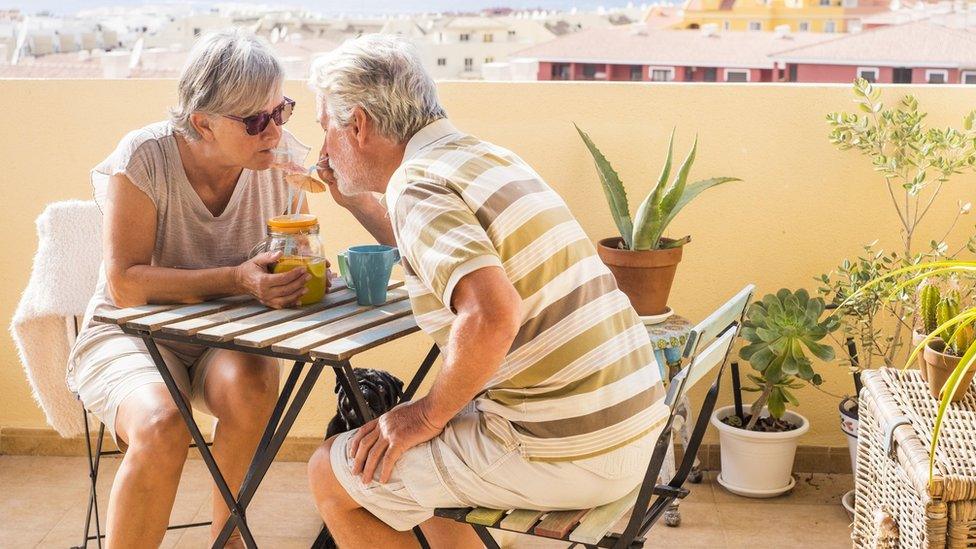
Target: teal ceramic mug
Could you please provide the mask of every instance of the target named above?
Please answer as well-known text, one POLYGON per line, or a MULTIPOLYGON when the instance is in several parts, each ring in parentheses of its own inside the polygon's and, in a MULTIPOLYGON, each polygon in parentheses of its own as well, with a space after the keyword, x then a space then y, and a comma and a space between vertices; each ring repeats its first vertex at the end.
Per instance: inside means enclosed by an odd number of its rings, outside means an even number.
POLYGON ((397 248, 384 245, 361 245, 352 247, 338 254, 338 261, 340 273, 349 288, 355 291, 357 296, 357 302, 361 305, 380 305, 386 302, 387 292, 393 265, 401 259, 397 248))

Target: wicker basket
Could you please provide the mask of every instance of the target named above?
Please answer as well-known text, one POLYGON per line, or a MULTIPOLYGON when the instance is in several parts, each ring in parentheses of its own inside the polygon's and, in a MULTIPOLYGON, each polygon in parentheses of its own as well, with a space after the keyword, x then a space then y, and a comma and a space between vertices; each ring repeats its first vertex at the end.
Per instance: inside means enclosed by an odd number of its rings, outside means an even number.
POLYGON ((864 387, 859 397, 860 432, 858 440, 855 515, 852 539, 855 547, 947 548, 958 549, 976 547, 976 392, 970 390, 963 401, 952 405, 946 414, 937 450, 933 480, 929 482, 928 451, 938 405, 916 370, 881 369, 862 373, 864 387))

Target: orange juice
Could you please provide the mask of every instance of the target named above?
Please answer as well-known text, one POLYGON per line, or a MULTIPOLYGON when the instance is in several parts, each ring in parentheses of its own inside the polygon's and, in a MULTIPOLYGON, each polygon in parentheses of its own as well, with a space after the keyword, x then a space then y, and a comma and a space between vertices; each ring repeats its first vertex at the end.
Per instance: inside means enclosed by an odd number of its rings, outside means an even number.
POLYGON ((325 294, 326 288, 326 274, 325 259, 318 257, 296 256, 284 256, 274 265, 273 274, 283 273, 299 267, 306 269, 311 277, 306 283, 307 292, 300 298, 300 305, 304 306, 316 303, 322 300, 325 294))

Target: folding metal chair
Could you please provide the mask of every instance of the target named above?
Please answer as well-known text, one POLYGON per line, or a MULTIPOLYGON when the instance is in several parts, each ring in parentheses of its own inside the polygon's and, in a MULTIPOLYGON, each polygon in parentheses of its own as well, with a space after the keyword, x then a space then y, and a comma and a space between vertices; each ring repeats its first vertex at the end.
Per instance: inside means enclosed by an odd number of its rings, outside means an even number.
POLYGON ((691 470, 718 396, 721 376, 739 329, 744 312, 755 289, 749 285, 695 327, 687 343, 686 352, 691 361, 670 382, 665 401, 670 411, 664 427, 658 437, 643 482, 630 493, 617 501, 591 509, 548 511, 526 509, 504 510, 481 508, 445 508, 436 510, 435 515, 472 525, 488 549, 498 549, 498 545, 489 532, 489 528, 560 540, 590 548, 598 547, 619 549, 644 546, 646 534, 673 501, 684 498, 689 492, 683 485, 691 470), (689 442, 680 465, 671 479, 663 485, 658 482, 668 449, 671 444, 676 408, 689 389, 716 368, 718 372, 703 401, 689 442), (630 510, 631 514, 622 533, 611 532, 612 528, 630 510))
MULTIPOLYGON (((95 541, 100 549, 102 545, 102 540, 106 535, 102 533, 97 494, 97 484, 100 465, 102 456, 116 456, 124 453, 118 450, 103 450, 105 427, 104 423, 98 422, 98 432, 96 441, 92 441, 89 412, 81 405, 84 420, 88 467, 90 482, 88 502, 82 543, 72 549, 87 549, 89 542, 95 541), (91 533, 93 519, 95 532, 93 536, 91 533)), ((77 317, 66 317, 65 319, 70 333, 77 337, 80 327, 81 320, 77 317)), ((167 526, 167 530, 174 530, 212 525, 210 521, 206 522, 188 523, 167 526)), ((196 444, 190 444, 190 448, 194 448, 196 444)))

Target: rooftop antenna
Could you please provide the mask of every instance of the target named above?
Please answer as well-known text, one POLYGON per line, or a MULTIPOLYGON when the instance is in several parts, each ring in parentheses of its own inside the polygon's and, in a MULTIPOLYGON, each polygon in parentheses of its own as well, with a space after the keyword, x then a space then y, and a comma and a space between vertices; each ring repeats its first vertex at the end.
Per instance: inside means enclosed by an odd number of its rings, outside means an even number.
POLYGON ((139 64, 141 55, 143 50, 144 42, 144 38, 140 37, 136 42, 131 53, 129 63, 129 69, 135 69, 139 64))
POLYGON ((25 45, 27 37, 29 17, 24 17, 21 25, 18 34, 11 60, 11 65, 17 65, 20 59, 20 54, 25 45))

